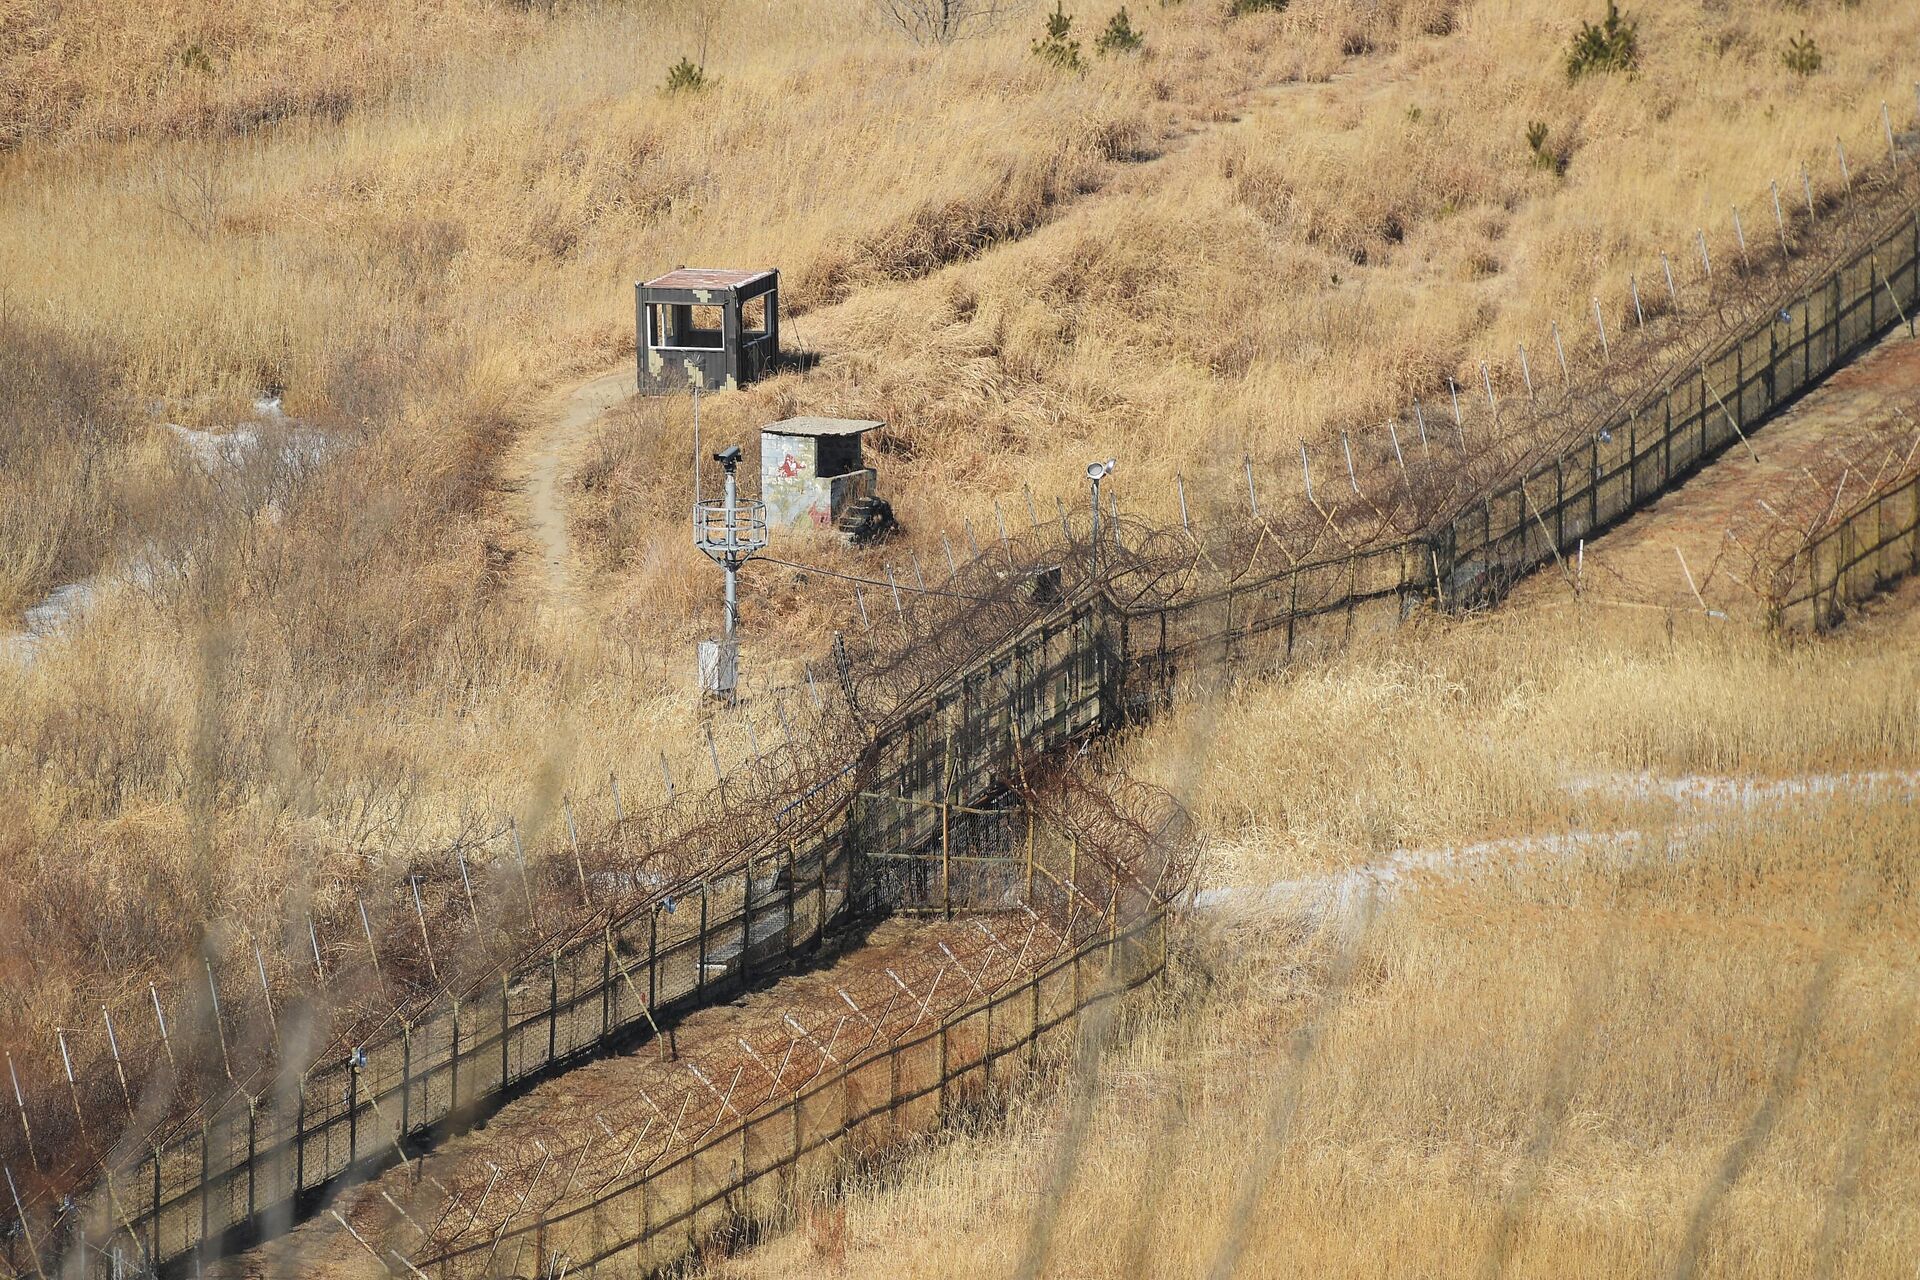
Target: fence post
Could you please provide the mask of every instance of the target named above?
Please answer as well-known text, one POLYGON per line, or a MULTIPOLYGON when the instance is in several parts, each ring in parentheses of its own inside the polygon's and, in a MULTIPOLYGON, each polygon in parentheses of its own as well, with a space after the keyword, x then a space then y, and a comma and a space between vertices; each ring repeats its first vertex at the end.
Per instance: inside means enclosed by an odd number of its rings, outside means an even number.
POLYGON ((1672 443, 1674 433, 1672 391, 1668 390, 1664 400, 1665 413, 1664 418, 1665 423, 1662 442, 1663 456, 1663 467, 1659 489, 1664 489, 1672 480, 1672 443))
POLYGON ((153 1207, 150 1222, 150 1236, 149 1259, 157 1266, 160 1260, 160 1227, 162 1188, 161 1147, 154 1146, 152 1158, 153 1170, 152 1187, 153 1207))
MULTIPOLYGON (((211 1207, 207 1200, 207 1127, 203 1120, 200 1124, 200 1240, 196 1249, 204 1261, 207 1256, 207 1212, 211 1207)), ((353 1152, 353 1126, 348 1125, 348 1158, 353 1152)))
POLYGON ((947 1113, 947 1091, 949 1064, 948 1024, 943 1020, 938 1030, 939 1040, 939 1082, 937 1100, 937 1116, 944 1120, 947 1113))
MULTIPOLYGON (((296 1199, 305 1188, 304 1165, 304 1122, 306 1105, 305 1080, 303 1079, 298 1090, 296 1104, 296 1123, 294 1139, 295 1151, 295 1176, 293 1189, 296 1199)), ((156 1195, 158 1187, 158 1154, 156 1149, 156 1195)))
POLYGON ((458 1080, 460 1056, 460 1034, 459 1003, 458 999, 453 999, 451 1009, 452 1020, 449 1065, 450 1081, 448 1115, 452 1115, 458 1112, 458 1080))
POLYGON ((1842 293, 1841 271, 1837 269, 1831 279, 1833 301, 1831 305, 1829 318, 1833 327, 1833 339, 1832 348, 1823 371, 1829 370, 1839 363, 1841 353, 1842 337, 1841 311, 1842 293))
POLYGON ((612 994, 611 971, 613 952, 613 943, 609 924, 605 936, 606 945, 603 955, 601 986, 602 1004, 602 1029, 600 1038, 603 1049, 609 1040, 612 1026, 612 994))
POLYGON ((1030 975, 1028 985, 1031 997, 1031 1015, 1028 1039, 1028 1062, 1029 1072, 1037 1070, 1038 1062, 1041 1015, 1040 980, 1039 975, 1030 975))
POLYGON ((1286 639, 1286 658, 1290 663, 1294 654, 1296 624, 1297 620, 1297 601, 1299 582, 1299 572, 1297 568, 1289 571, 1289 594, 1286 639))
POLYGON ((1233 660, 1234 597, 1235 593, 1234 584, 1229 582, 1226 594, 1226 623, 1223 634, 1224 660, 1230 665, 1233 660))
POLYGON ((701 893, 696 980, 696 1003, 703 1002, 707 968, 708 885, 703 881, 701 893))
POLYGON ((400 1139, 403 1142, 411 1132, 411 1024, 403 1020, 402 1025, 402 1073, 400 1139))
POLYGON ((648 1007, 650 1012, 657 1004, 657 963, 658 949, 657 944, 659 908, 657 904, 650 909, 648 966, 648 1007))
POLYGON ((798 946, 796 936, 797 914, 797 851, 795 842, 789 840, 787 847, 786 904, 786 945, 785 950, 789 965, 798 946))
POLYGON ((509 1082, 509 1045, 511 1028, 510 981, 508 974, 503 971, 502 975, 500 1063, 501 1069, 500 1086, 503 1090, 509 1082))
POLYGON ((557 1008, 558 986, 557 982, 558 952, 553 952, 550 956, 550 991, 549 1040, 547 1060, 550 1065, 555 1060, 557 1051, 557 1008))
POLYGON ((1765 378, 1766 399, 1769 411, 1778 404, 1778 376, 1777 372, 1779 331, 1777 323, 1769 323, 1769 355, 1765 378))
POLYGON ((992 1088, 992 1067, 994 1059, 993 1013, 998 1001, 990 999, 985 1003, 985 1021, 983 1049, 981 1057, 983 1077, 983 1093, 990 1096, 992 1088))
POLYGON ((350 1061, 348 1068, 348 1095, 347 1099, 349 1136, 348 1169, 357 1163, 357 1130, 358 1070, 350 1061))
POLYGON ((256 1225, 257 1209, 256 1186, 257 1134, 255 1100, 249 1095, 248 1134, 248 1184, 247 1219, 250 1232, 256 1225))
POLYGON ((887 1126, 890 1134, 896 1142, 901 1135, 905 1123, 900 1110, 900 1047, 896 1044, 889 1048, 888 1054, 889 1068, 889 1103, 887 1115, 887 1126))

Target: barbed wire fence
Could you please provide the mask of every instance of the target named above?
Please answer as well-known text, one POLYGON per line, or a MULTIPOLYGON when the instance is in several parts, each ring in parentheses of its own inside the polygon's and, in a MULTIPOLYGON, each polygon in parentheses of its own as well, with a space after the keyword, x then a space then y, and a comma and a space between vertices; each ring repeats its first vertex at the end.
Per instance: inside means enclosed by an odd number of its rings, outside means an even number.
MULTIPOLYGON (((583 833, 564 799, 564 843, 529 857, 518 824, 474 828, 417 862, 402 884, 302 920, 278 946, 254 938, 194 957, 172 989, 103 1013, 99 1028, 55 1028, 54 1043, 6 1051, 17 1129, 0 1149, 15 1214, 7 1246, 14 1271, 41 1272, 41 1257, 118 1233, 145 1241, 134 1254, 146 1266, 262 1225, 260 1180, 234 1152, 259 1150, 263 1118, 292 1106, 296 1153, 304 1151, 308 1096, 328 1136, 347 1118, 344 1158, 326 1137, 311 1176, 299 1160, 287 1203, 359 1166, 361 1118, 398 1105, 396 1157, 451 1115, 479 1114, 521 1080, 607 1045, 616 1035, 608 1014, 591 1034, 593 992, 610 1008, 611 957, 632 957, 666 903, 694 902, 750 951, 753 931, 776 919, 788 939, 823 931, 856 888, 849 864, 829 852, 860 792, 931 795, 932 741, 955 714, 971 726, 958 770, 970 795, 1003 776, 1022 748, 1042 755, 1158 703, 1194 661, 1282 661, 1430 601, 1451 610, 1497 600, 1517 577, 1651 499, 1749 430, 1889 327, 1913 322, 1920 254, 1914 158, 1885 116, 1889 156, 1844 178, 1840 192, 1819 191, 1804 173, 1805 217, 1773 205, 1778 245, 1755 246, 1735 219, 1733 254, 1701 229, 1698 278, 1684 283, 1663 258, 1664 303, 1630 276, 1630 299, 1595 305, 1592 337, 1572 344, 1554 330, 1561 394, 1547 406, 1527 354, 1481 365, 1484 410, 1459 390, 1367 435, 1342 429, 1333 477, 1302 448, 1300 499, 1263 501, 1253 460, 1246 462, 1246 512, 1190 518, 1183 485, 1178 529, 1107 512, 1101 529, 1060 502, 1049 516, 1028 498, 1026 527, 979 538, 969 525, 937 588, 916 562, 912 587, 889 566, 885 609, 850 582, 863 628, 806 669, 780 742, 765 746, 749 724, 747 764, 724 770, 710 741, 716 782, 696 788, 667 774, 647 804, 628 805, 611 783, 612 822, 583 833), (508 1046, 500 1074, 446 1087, 444 1115, 415 1122, 414 1040, 459 1036, 447 1011, 484 1004, 496 984, 506 992, 493 1047, 508 1046), (138 1203, 156 1224, 194 1178, 247 1186, 247 1198, 160 1232, 131 1230, 138 1203), (785 855, 815 895, 804 922, 798 904, 755 897, 753 870, 785 855), (525 1046, 538 1012, 513 1005, 546 976, 549 1054, 539 1068, 525 1046), (555 1013, 561 956, 575 992, 564 1049, 555 1013), (979 726, 1002 720, 1021 727, 1003 740, 979 726), (380 1077, 360 1100, 361 1071, 380 1077)), ((1861 543, 1808 537, 1809 604, 1845 576, 1851 598, 1869 556, 1876 584, 1895 568, 1902 487, 1892 480, 1842 520, 1853 539, 1871 506, 1878 533, 1861 543)), ((726 946, 705 926, 668 940, 675 947, 726 946)), ((427 1071, 421 1117, 443 1096, 427 1071)))

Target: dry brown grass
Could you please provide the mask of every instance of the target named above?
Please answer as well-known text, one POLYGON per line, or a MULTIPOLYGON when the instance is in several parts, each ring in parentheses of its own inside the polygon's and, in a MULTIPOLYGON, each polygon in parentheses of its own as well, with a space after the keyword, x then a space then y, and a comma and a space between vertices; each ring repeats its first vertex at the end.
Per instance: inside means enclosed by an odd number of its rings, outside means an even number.
MULTIPOLYGON (((0 664, 0 876, 17 889, 0 900, 0 1036, 37 1043, 139 987, 209 931, 276 938, 296 901, 337 906, 503 812, 552 811, 555 792, 651 777, 657 751, 699 762, 687 648, 711 623, 711 588, 680 527, 686 406, 654 402, 611 416, 584 446, 573 492, 593 608, 583 625, 552 626, 524 569, 528 542, 501 467, 546 387, 619 358, 631 342, 630 282, 673 261, 780 264, 799 342, 825 357, 819 368, 708 402, 712 439, 794 411, 870 413, 892 422, 882 475, 910 530, 892 557, 940 563, 939 532, 991 526, 991 496, 1067 489, 1082 454, 1122 455, 1121 501, 1170 511, 1172 472, 1224 474, 1247 448, 1272 457, 1334 416, 1382 411, 1478 351, 1505 351, 1724 207, 1807 158, 1829 192, 1831 136, 1869 153, 1881 97, 1902 103, 1913 12, 1892 0, 1800 11, 1693 4, 1642 13, 1642 74, 1567 87, 1555 61, 1573 19, 1545 0, 1296 1, 1284 14, 1231 20, 1211 1, 1140 13, 1148 54, 1057 77, 1028 55, 1029 14, 992 38, 935 52, 906 45, 855 5, 477 6, 251 6, 242 14, 184 1, 172 6, 14 4, 0 25, 0 255, 7 376, 35 389, 0 408, 0 604, 11 617, 66 580, 106 582, 102 606, 28 668, 0 664), (161 422, 230 423, 267 390, 340 444, 317 474, 290 491, 271 475, 216 485, 184 468, 161 422), (1803 25, 1827 52, 1827 71, 1805 83, 1782 72, 1771 46, 1803 25), (1564 180, 1532 167, 1520 137, 1529 118, 1546 118, 1571 151, 1564 180), (667 65, 703 47, 717 87, 693 99, 658 93, 667 65), (135 587, 126 569, 156 545, 170 569, 135 587)), ((847 598, 766 574, 747 616, 765 667, 849 621, 847 598)))
POLYGON ((1780 777, 1865 764, 1911 770, 1920 760, 1920 708, 1910 695, 1914 656, 1842 643, 1781 649, 1738 634, 1510 617, 1237 690, 1219 707, 1200 702, 1144 734, 1124 758, 1189 780, 1225 854, 1207 877, 1215 885, 1257 886, 1373 861, 1400 839, 1454 845, 1486 835, 1636 826, 1647 838, 1636 853, 1543 850, 1403 875, 1369 919, 1358 901, 1310 891, 1264 904, 1247 896, 1201 913, 1167 1009, 1108 1057, 1068 1191, 1055 1203, 1039 1199, 1065 1108, 1048 1097, 1025 1104, 1004 1129, 948 1140, 850 1195, 830 1250, 796 1231, 706 1275, 1007 1275, 1038 1218, 1049 1217, 1055 1238, 1042 1275, 1207 1276, 1230 1239, 1242 1248, 1237 1275, 1679 1275, 1695 1217, 1702 1220, 1690 1274, 1904 1276, 1920 1243, 1920 1032, 1915 1025, 1915 813, 1907 796, 1797 798, 1743 812, 1566 793, 1567 779, 1631 770, 1780 777), (1318 1024, 1318 1043, 1296 1072, 1294 1035, 1318 1024), (1297 1087, 1297 1105, 1277 1131, 1272 1102, 1297 1087))

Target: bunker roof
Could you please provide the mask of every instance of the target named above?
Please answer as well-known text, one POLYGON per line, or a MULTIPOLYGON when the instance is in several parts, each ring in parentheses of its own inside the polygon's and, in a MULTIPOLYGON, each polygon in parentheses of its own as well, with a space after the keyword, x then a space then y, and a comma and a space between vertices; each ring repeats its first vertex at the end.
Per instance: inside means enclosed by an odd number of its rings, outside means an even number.
POLYGON ((762 427, 762 433, 801 437, 827 437, 858 436, 885 426, 879 421, 802 416, 787 419, 762 427))
POLYGON ((777 273, 771 270, 746 270, 681 267, 647 282, 642 286, 651 289, 713 290, 718 289, 736 290, 774 277, 777 273))

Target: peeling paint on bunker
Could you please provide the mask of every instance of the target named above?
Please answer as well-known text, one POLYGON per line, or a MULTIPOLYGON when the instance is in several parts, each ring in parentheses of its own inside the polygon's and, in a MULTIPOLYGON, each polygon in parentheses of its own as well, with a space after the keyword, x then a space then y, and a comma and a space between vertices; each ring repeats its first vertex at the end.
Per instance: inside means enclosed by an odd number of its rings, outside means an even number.
POLYGON ((766 505, 769 528, 833 527, 850 508, 876 492, 876 472, 862 463, 861 437, 883 425, 879 421, 802 417, 784 420, 761 428, 761 499, 766 505))

